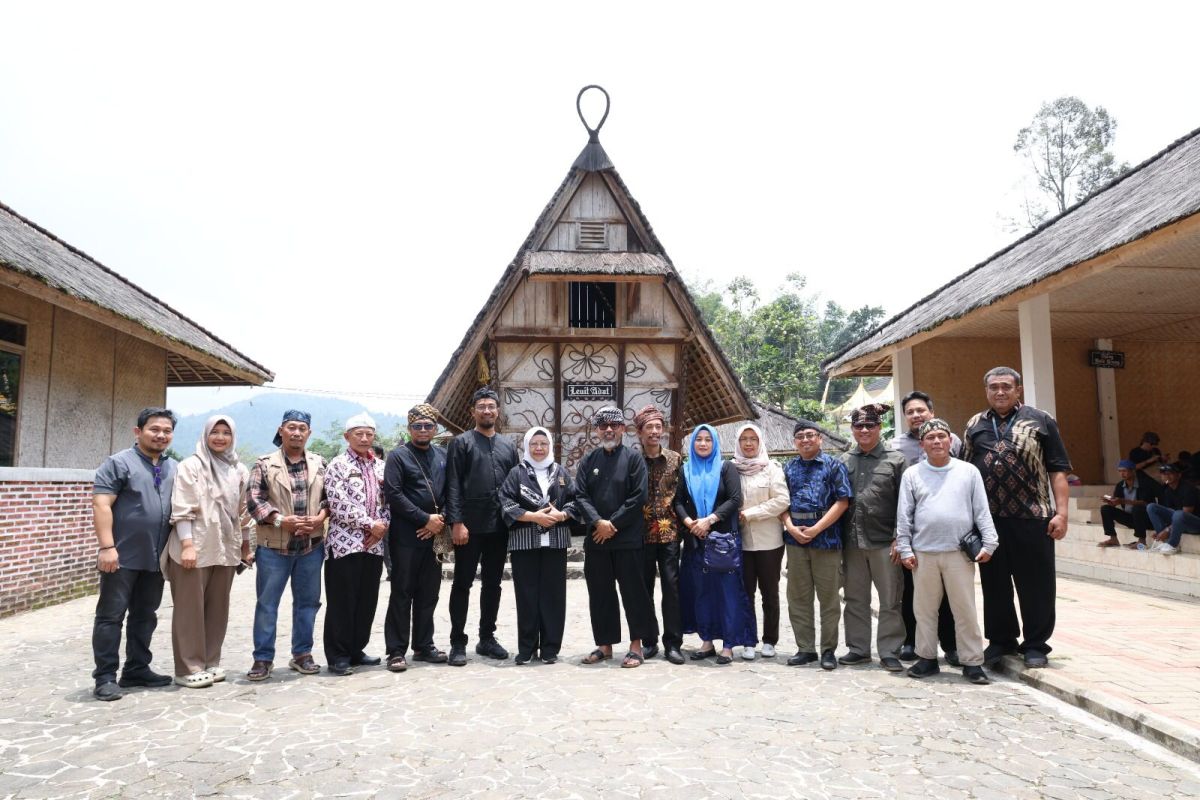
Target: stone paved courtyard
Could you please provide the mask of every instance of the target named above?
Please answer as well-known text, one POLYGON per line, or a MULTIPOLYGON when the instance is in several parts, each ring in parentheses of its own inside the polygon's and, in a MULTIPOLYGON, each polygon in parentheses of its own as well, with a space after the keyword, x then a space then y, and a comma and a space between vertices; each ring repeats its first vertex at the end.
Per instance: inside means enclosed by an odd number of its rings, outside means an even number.
MULTIPOLYGON (((463 669, 418 664, 399 676, 375 666, 350 677, 301 676, 284 668, 265 684, 246 683, 254 581, 238 578, 225 661, 231 680, 206 690, 134 690, 118 703, 97 703, 90 695, 92 597, 0 621, 0 797, 451 797, 487 793, 497 797, 639 797, 970 798, 1194 798, 1200 796, 1198 766, 1013 681, 998 677, 991 687, 971 687, 952 671, 921 683, 874 668, 787 668, 781 658, 719 668, 714 664, 673 666, 660 659, 634 670, 579 664, 591 647, 583 581, 570 581, 565 659, 554 666, 472 661, 463 669)), ((156 668, 170 672, 169 593, 155 640, 156 668)), ((511 585, 506 584, 499 635, 506 645, 516 644, 511 585)), ((387 588, 384 584, 371 653, 380 653, 387 588)), ((446 582, 438 614, 438 644, 447 646, 446 582)), ((284 653, 290 608, 284 599, 280 643, 284 653)))

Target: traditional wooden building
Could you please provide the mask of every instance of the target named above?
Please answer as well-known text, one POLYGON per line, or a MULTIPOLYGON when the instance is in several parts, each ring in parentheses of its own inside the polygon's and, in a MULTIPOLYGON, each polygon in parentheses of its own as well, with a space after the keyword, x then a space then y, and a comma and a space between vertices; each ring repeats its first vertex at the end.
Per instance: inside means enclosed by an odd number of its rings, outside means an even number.
POLYGON ((669 424, 671 443, 677 448, 684 432, 703 422, 718 424, 757 416, 751 401, 701 317, 699 311, 653 229, 598 140, 598 127, 588 127, 589 141, 542 212, 437 381, 427 399, 444 413, 443 423, 456 432, 470 427, 469 399, 478 386, 489 385, 502 396, 501 430, 517 436, 533 426, 543 426, 555 433, 559 459, 572 466, 593 442, 591 416, 601 405, 619 404, 630 422, 636 410, 651 402, 661 408, 669 424))

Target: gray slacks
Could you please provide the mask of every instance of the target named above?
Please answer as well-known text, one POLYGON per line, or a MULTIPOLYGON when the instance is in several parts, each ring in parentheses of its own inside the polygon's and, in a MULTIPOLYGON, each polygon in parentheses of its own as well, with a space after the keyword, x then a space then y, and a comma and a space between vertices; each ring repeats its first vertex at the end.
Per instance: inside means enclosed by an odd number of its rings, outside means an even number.
POLYGON ((903 582, 900 570, 904 568, 891 562, 889 545, 867 549, 850 544, 842 550, 845 571, 844 584, 845 607, 843 612, 846 644, 851 652, 865 656, 871 656, 871 589, 873 584, 879 597, 878 625, 876 635, 876 651, 879 658, 895 655, 903 643, 905 631, 901 610, 903 582))

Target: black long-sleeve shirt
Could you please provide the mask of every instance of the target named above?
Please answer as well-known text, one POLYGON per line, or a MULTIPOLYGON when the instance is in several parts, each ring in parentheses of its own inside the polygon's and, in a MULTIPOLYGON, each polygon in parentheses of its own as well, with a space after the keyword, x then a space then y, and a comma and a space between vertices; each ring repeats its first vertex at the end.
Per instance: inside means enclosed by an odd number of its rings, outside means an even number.
POLYGON ((431 446, 423 450, 410 443, 395 448, 388 455, 385 466, 384 491, 391 513, 390 532, 401 546, 432 547, 432 539, 419 539, 415 532, 428 524, 431 514, 445 512, 446 478, 446 453, 439 447, 431 446))
POLYGON ((470 535, 480 535, 506 532, 507 527, 502 518, 499 489, 510 471, 519 461, 516 448, 508 438, 499 434, 488 437, 472 429, 454 438, 448 447, 447 460, 447 520, 449 524, 464 523, 470 535))
POLYGON ((585 550, 594 548, 615 549, 641 549, 645 533, 643 510, 648 495, 646 462, 642 455, 621 444, 612 451, 596 448, 583 457, 576 467, 576 506, 579 518, 590 529, 585 537, 585 550), (609 520, 618 531, 614 537, 599 545, 591 537, 591 527, 600 520, 609 520))
MULTIPOLYGON (((729 461, 724 461, 721 466, 720 480, 712 511, 719 519, 710 530, 728 532, 737 526, 738 516, 742 503, 741 479, 735 465, 729 461)), ((681 469, 680 488, 676 495, 675 511, 681 522, 688 517, 695 519, 699 516, 696 505, 686 480, 686 475, 681 469)), ((695 544, 695 537, 689 532, 685 532, 685 544, 695 544)))

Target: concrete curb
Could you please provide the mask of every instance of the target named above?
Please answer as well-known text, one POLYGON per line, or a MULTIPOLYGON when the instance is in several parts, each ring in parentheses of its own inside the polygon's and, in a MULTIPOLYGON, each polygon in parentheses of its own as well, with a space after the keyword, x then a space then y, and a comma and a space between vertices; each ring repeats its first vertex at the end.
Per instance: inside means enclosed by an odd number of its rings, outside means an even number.
POLYGON ((998 666, 998 670, 1052 696, 1076 706, 1102 719, 1111 722, 1193 761, 1200 762, 1200 731, 1147 710, 1140 706, 1104 693, 1084 687, 1052 668, 1028 669, 1019 657, 1006 656, 998 666))

